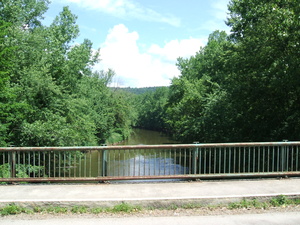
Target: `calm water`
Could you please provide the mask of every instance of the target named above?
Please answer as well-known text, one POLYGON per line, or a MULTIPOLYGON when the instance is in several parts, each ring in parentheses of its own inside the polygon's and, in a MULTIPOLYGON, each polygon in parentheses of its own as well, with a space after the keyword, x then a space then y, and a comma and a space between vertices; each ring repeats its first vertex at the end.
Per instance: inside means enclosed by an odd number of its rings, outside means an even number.
MULTIPOLYGON (((168 151, 164 150, 155 151, 153 150, 139 150, 141 151, 127 152, 113 152, 109 153, 108 157, 108 169, 107 176, 135 176, 164 175, 164 174, 171 175, 180 174, 184 173, 185 168, 177 164, 173 154, 168 151)), ((150 145, 169 144, 176 143, 171 138, 160 132, 141 129, 134 129, 133 133, 128 140, 119 143, 119 145, 150 145)))
MULTIPOLYGON (((176 152, 174 158, 174 153, 167 150, 150 150, 137 150, 131 151, 127 150, 123 151, 115 150, 106 152, 106 176, 132 176, 167 175, 184 174, 188 169, 179 164, 176 158, 176 152)), ((172 139, 165 135, 159 132, 140 129, 134 129, 133 133, 129 139, 118 144, 119 145, 150 145, 167 144, 171 144, 176 143, 172 139)), ((98 167, 97 162, 97 151, 92 154, 92 176, 97 176, 98 167)))

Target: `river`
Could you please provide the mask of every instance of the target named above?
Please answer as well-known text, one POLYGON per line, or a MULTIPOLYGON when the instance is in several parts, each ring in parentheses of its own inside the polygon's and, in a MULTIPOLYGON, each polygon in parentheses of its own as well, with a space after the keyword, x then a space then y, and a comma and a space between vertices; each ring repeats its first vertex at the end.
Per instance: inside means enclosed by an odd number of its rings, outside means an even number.
MULTIPOLYGON (((157 150, 146 149, 148 150, 136 150, 132 151, 126 150, 110 150, 105 152, 105 158, 106 176, 116 177, 131 176, 139 176, 168 175, 183 174, 188 170, 178 162, 178 155, 174 152, 165 149, 157 150)), ((117 145, 151 145, 172 144, 177 143, 166 135, 160 132, 141 129, 134 129, 132 135, 126 140, 117 145)), ((98 155, 97 151, 92 153, 91 165, 92 171, 92 176, 97 176, 98 166, 97 161, 98 155)))
MULTIPOLYGON (((174 157, 174 154, 169 151, 164 149, 160 150, 154 150, 148 149, 148 150, 124 151, 112 151, 108 152, 107 159, 107 176, 143 176, 164 175, 168 174, 171 175, 180 174, 184 173, 184 167, 176 163, 176 157, 174 157)), ((176 142, 166 135, 160 132, 148 130, 140 129, 134 129, 132 135, 126 140, 117 145, 154 145, 173 144, 176 142)))

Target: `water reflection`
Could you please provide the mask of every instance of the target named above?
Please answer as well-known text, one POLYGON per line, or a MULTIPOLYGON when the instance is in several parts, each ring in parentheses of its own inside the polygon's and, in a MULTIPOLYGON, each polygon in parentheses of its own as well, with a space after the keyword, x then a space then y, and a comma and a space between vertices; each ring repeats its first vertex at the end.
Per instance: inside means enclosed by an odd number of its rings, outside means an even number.
POLYGON ((108 171, 107 175, 110 176, 150 176, 169 175, 186 174, 188 169, 176 163, 176 161, 172 158, 152 157, 148 157, 144 155, 138 155, 132 158, 125 160, 120 160, 108 163, 108 171))
MULTIPOLYGON (((87 175, 92 177, 103 176, 112 176, 116 177, 127 176, 149 176, 172 175, 186 174, 189 172, 184 159, 184 153, 177 149, 172 150, 158 149, 145 149, 143 150, 139 149, 137 150, 106 150, 103 155, 103 151, 92 151, 84 155, 85 159, 82 162, 79 169, 81 174, 87 175)), ((170 138, 158 132, 139 129, 135 129, 133 135, 127 140, 118 145, 137 145, 142 143, 146 145, 174 143, 170 138)))
MULTIPOLYGON (((184 163, 182 159, 181 154, 178 150, 156 150, 146 149, 148 150, 120 151, 112 151, 108 153, 107 158, 107 168, 106 175, 111 176, 149 176, 170 175, 187 174, 188 168, 184 166, 184 163)), ((140 145, 138 144, 153 145, 176 143, 167 136, 159 132, 140 129, 134 129, 133 133, 129 139, 119 144, 120 145, 140 145)))

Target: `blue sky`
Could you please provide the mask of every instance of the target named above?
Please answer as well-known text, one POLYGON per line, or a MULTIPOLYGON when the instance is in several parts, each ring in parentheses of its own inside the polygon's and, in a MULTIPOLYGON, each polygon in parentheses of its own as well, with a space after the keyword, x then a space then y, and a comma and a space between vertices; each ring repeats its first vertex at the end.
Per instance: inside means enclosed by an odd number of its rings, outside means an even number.
POLYGON ((75 41, 80 44, 84 39, 88 39, 92 41, 94 50, 100 48, 101 59, 100 63, 96 65, 94 69, 101 70, 113 69, 116 75, 111 86, 126 87, 137 87, 166 86, 170 84, 172 78, 179 76, 179 72, 176 66, 176 62, 178 57, 188 58, 196 53, 200 48, 206 44, 209 34, 216 30, 224 30, 228 32, 230 29, 224 24, 227 16, 227 5, 230 0, 52 0, 49 10, 45 13, 45 24, 49 25, 53 20, 62 10, 62 6, 69 6, 73 14, 78 16, 77 23, 80 29, 80 37, 75 41))

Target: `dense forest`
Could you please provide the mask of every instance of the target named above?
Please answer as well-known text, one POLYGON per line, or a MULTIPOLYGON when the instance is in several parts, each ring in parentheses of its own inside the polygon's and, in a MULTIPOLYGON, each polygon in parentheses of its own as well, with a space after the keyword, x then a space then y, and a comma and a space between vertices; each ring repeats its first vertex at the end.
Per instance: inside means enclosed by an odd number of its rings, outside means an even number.
POLYGON ((159 88, 161 87, 150 87, 134 88, 128 87, 124 88, 120 87, 117 87, 113 88, 113 89, 125 91, 131 93, 138 95, 151 92, 154 92, 159 88))
POLYGON ((138 90, 134 88, 108 88, 115 71, 94 71, 92 66, 100 61, 100 51, 93 51, 91 42, 87 38, 82 44, 73 44, 80 32, 76 22, 76 16, 65 6, 49 27, 42 25, 43 15, 48 8, 49 0, 1 0, 0 5, 0 146, 53 146, 98 145, 103 143, 116 142, 129 136, 133 126, 167 132, 183 143, 190 143, 194 141, 207 142, 260 141, 299 140, 300 128, 300 6, 298 0, 231 0, 228 6, 229 12, 226 23, 231 29, 230 35, 223 31, 215 31, 209 37, 206 45, 190 58, 179 58, 176 63, 182 75, 173 79, 170 87, 161 87, 138 90))

